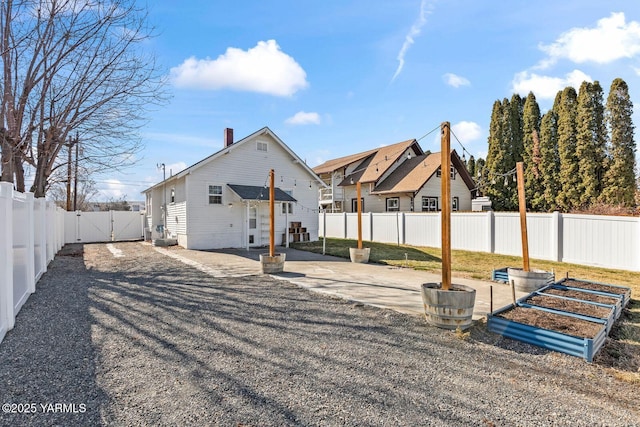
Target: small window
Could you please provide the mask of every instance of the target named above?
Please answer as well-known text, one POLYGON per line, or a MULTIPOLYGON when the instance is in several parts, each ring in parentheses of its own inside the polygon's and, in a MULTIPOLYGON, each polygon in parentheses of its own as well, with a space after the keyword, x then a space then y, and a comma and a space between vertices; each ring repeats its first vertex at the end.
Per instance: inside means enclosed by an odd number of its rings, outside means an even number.
POLYGON ((208 188, 208 192, 209 204, 222 204, 222 186, 218 185, 209 185, 208 188))
MULTIPOLYGON (((352 212, 356 212, 358 211, 357 204, 357 200, 358 199, 354 198, 352 199, 351 200, 352 208, 352 212)), ((362 212, 366 211, 365 210, 364 198, 361 198, 362 212)))
MULTIPOLYGON (((451 164, 450 171, 450 176, 452 180, 455 180, 457 172, 454 166, 452 165, 451 164)), ((441 177, 441 168, 438 168, 436 174, 437 177, 441 177)))
POLYGON ((257 151, 267 152, 268 150, 268 146, 267 142, 261 141, 257 141, 257 151))
POLYGON ((459 209, 459 199, 456 195, 456 197, 453 197, 452 202, 452 211, 458 211, 459 209))
POLYGON ((175 203, 175 188, 171 188, 170 195, 170 203, 175 203))
POLYGON ((395 211, 399 211, 399 198, 395 197, 396 198, 387 198, 386 201, 386 210, 389 212, 395 211))
POLYGON ((282 202, 281 205, 282 214, 293 214, 293 203, 289 202, 282 202))
POLYGON ((438 201, 437 197, 422 197, 422 211, 438 211, 438 201))
MULTIPOLYGON (((282 202, 281 205, 281 212, 283 215, 288 213, 289 214, 293 214, 293 203, 291 202, 282 202)), ((293 190, 282 190, 288 195, 293 197, 293 190)))

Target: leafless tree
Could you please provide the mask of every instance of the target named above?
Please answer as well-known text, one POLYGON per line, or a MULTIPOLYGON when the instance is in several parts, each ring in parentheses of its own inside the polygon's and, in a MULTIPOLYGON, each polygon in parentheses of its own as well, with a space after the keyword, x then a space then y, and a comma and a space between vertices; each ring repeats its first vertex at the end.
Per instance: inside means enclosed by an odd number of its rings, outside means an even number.
POLYGON ((154 31, 147 24, 147 12, 132 0, 3 0, 0 9, 0 29, 2 33, 0 48, 3 69, 0 140, 2 149, 2 181, 14 181, 19 191, 25 190, 24 166, 33 168, 33 184, 30 190, 39 198, 47 191, 49 177, 65 162, 57 157, 74 134, 78 135, 83 147, 82 165, 90 172, 119 169, 134 164, 142 147, 138 131, 149 109, 165 101, 164 82, 153 56, 144 50, 154 31))

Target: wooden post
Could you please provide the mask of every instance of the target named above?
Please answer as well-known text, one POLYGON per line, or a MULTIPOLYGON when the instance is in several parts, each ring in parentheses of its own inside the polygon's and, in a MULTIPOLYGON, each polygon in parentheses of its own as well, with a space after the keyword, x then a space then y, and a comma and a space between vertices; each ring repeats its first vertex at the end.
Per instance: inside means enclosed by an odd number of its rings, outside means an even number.
POLYGON ((441 126, 441 192, 442 212, 441 210, 442 226, 441 236, 442 242, 442 279, 441 288, 449 291, 451 283, 451 200, 450 177, 450 122, 443 122, 441 126))
POLYGON ((275 178, 274 171, 272 168, 270 171, 270 190, 269 197, 270 219, 270 243, 269 254, 271 258, 275 256, 275 200, 275 178))
POLYGON ((530 270, 528 247, 527 222, 526 215, 526 205, 523 162, 517 162, 516 164, 517 180, 520 218, 523 264, 523 270, 527 272, 530 270))
POLYGON ((358 249, 363 249, 362 240, 362 214, 361 191, 361 183, 359 180, 356 185, 357 195, 357 210, 358 232, 358 249))

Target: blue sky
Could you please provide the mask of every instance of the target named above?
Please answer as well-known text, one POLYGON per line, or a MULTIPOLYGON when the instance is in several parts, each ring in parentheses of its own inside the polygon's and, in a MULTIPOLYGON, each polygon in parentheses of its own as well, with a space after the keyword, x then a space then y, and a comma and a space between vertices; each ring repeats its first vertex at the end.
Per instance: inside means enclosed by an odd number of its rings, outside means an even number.
MULTIPOLYGON (((102 198, 126 196, 127 200, 143 200, 140 191, 163 179, 158 163, 175 173, 222 148, 223 128, 233 127, 236 141, 267 125, 311 167, 334 158, 425 135, 444 121, 451 122, 455 135, 475 157, 485 157, 492 104, 497 99, 534 91, 543 112, 551 107, 556 92, 570 84, 577 89, 583 80, 599 80, 606 94, 613 79, 621 76, 628 84, 635 107, 634 124, 640 126, 640 2, 629 0, 500 0, 288 1, 152 0, 149 19, 159 35, 147 44, 169 78, 170 103, 151 111, 149 123, 140 130, 145 146, 137 165, 126 171, 97 178, 102 198)), ((439 151, 439 136, 436 132, 419 141, 424 150, 439 151)), ((455 139, 451 146, 462 151, 455 139)))

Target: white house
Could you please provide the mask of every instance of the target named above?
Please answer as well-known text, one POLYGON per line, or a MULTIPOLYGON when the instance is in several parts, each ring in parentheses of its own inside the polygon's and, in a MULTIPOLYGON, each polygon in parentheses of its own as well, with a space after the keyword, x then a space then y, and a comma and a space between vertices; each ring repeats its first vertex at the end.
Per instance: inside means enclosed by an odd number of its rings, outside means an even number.
POLYGON ((269 173, 272 168, 275 172, 275 216, 276 244, 282 244, 285 231, 291 230, 290 240, 318 240, 318 205, 317 194, 324 185, 317 175, 276 135, 267 126, 234 143, 232 129, 225 129, 223 149, 144 191, 146 198, 147 225, 152 238, 163 238, 163 228, 169 237, 177 238, 178 244, 189 249, 250 248, 268 245, 270 233, 269 189, 269 173))

